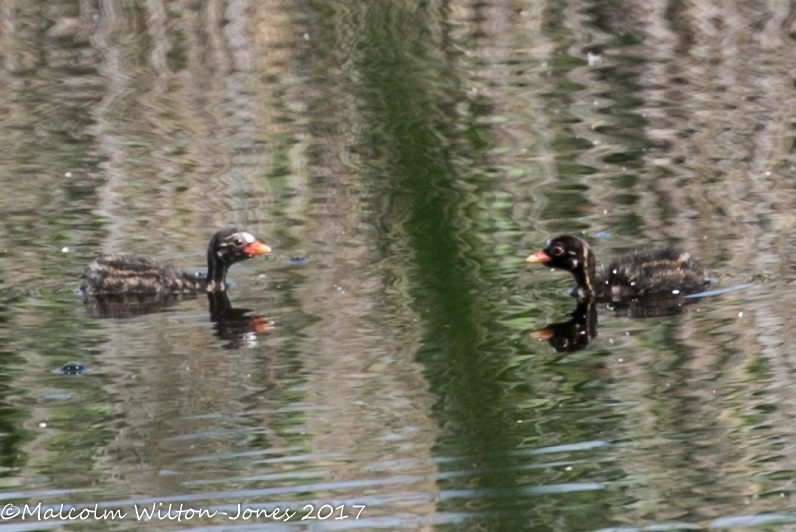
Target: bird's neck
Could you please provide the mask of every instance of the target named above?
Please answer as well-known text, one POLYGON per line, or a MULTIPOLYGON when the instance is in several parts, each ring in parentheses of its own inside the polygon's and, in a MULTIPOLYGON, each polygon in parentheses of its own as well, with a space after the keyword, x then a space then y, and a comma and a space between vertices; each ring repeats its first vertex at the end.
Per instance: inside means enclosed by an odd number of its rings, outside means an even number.
POLYGON ((576 268, 571 271, 575 279, 577 287, 578 297, 581 298, 591 297, 595 295, 596 267, 594 255, 588 247, 584 251, 584 256, 580 258, 576 268))
POLYGON ((227 265, 218 258, 214 250, 214 246, 208 246, 207 257, 207 264, 208 268, 207 275, 207 292, 218 292, 225 291, 226 287, 225 279, 227 271, 227 265))

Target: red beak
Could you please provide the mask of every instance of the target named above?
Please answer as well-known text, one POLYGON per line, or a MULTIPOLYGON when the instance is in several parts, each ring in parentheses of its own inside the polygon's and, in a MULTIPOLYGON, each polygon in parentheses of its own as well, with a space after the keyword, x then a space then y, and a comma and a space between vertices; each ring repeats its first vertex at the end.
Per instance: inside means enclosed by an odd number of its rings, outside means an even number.
POLYGON ((530 255, 526 258, 526 262, 534 264, 539 263, 545 264, 549 263, 552 259, 542 250, 530 255))
POLYGON ((266 254, 271 252, 271 248, 268 246, 258 241, 254 242, 243 249, 243 253, 250 257, 266 254))

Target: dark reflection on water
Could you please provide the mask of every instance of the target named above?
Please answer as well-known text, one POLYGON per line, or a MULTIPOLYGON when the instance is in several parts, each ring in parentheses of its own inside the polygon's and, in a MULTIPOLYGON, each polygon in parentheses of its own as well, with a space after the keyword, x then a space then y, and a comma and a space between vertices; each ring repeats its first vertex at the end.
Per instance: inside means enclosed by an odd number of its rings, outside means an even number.
MULTIPOLYGON (((209 318, 213 325, 214 332, 219 339, 226 342, 224 347, 228 349, 238 349, 247 345, 257 345, 256 336, 272 330, 272 322, 269 318, 250 314, 251 310, 242 308, 233 308, 226 292, 207 293, 209 318)), ((158 294, 115 294, 85 297, 84 302, 88 315, 93 318, 106 319, 126 319, 161 312, 181 302, 206 297, 201 294, 158 294)))
POLYGON ((108 295, 85 297, 84 302, 89 317, 101 319, 122 319, 156 313, 173 306, 182 301, 196 298, 196 294, 112 294, 108 295))
POLYGON ((250 315, 250 309, 232 308, 226 292, 208 293, 210 319, 214 325, 214 332, 219 339, 227 342, 223 345, 227 349, 238 349, 247 345, 257 345, 256 336, 270 331, 273 327, 272 320, 266 317, 250 315))
MULTIPOLYGON (((477 506, 467 505, 472 512, 490 511, 521 506, 504 495, 518 485, 515 469, 500 451, 513 448, 514 443, 496 400, 502 394, 494 377, 499 371, 499 360, 486 357, 487 330, 494 325, 487 300, 479 296, 484 290, 484 280, 478 278, 476 264, 464 252, 468 235, 464 230, 465 192, 458 184, 461 177, 453 159, 461 157, 451 117, 446 111, 456 106, 457 94, 438 90, 446 82, 423 65, 429 58, 406 47, 416 39, 405 40, 403 32, 395 31, 395 21, 407 17, 399 27, 409 30, 421 21, 398 9, 385 9, 369 14, 365 41, 381 45, 367 47, 362 67, 368 91, 365 95, 366 105, 380 131, 370 140, 376 145, 390 145, 390 154, 385 162, 389 172, 385 184, 386 238, 406 238, 415 255, 410 274, 411 293, 417 310, 423 318, 424 334, 416 359, 426 367, 425 374, 437 399, 434 412, 440 423, 448 427, 442 440, 436 446, 436 453, 468 456, 475 467, 484 469, 467 480, 481 490, 504 489, 502 497, 480 497, 477 506), (393 50, 391 55, 378 54, 383 49, 393 50), (399 227, 402 232, 393 235, 388 231, 399 227)), ((440 511, 456 511, 445 496, 439 503, 440 511)), ((453 493, 443 482, 443 493, 453 493)), ((472 504, 474 497, 464 496, 472 504)))
POLYGON ((542 341, 547 341, 556 352, 575 352, 586 348, 597 335, 598 322, 597 311, 597 304, 591 299, 579 301, 575 309, 566 321, 550 324, 544 328, 531 332, 530 337, 542 341))

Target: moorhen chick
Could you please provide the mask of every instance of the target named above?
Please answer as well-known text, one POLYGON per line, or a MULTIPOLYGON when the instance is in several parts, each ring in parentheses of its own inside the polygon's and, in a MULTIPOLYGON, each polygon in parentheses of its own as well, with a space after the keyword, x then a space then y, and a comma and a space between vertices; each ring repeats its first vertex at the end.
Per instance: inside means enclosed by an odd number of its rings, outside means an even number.
POLYGON ((527 257, 527 263, 537 263, 571 272, 576 282, 574 293, 579 299, 592 298, 599 302, 619 301, 649 297, 674 297, 701 292, 710 283, 701 267, 687 252, 668 247, 630 253, 613 260, 606 265, 596 268, 594 255, 585 241, 575 236, 563 235, 550 240, 544 249, 527 257))
POLYGON ((81 290, 85 296, 105 296, 143 294, 171 295, 204 292, 212 293, 226 290, 226 274, 229 267, 233 264, 252 257, 269 253, 272 248, 260 242, 250 233, 231 228, 222 230, 215 234, 210 241, 207 252, 208 270, 206 276, 181 272, 170 265, 161 265, 149 260, 115 255, 104 255, 89 263, 84 272, 81 290))

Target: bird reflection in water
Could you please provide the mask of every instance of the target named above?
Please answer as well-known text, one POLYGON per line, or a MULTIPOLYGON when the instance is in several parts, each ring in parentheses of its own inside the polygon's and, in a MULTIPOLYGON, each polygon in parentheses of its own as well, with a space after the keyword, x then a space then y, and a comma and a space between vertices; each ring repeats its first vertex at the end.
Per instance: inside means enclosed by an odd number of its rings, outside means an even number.
POLYGON ((100 319, 124 319, 156 313, 173 306, 182 301, 196 298, 196 294, 177 294, 173 293, 159 294, 150 294, 128 293, 104 295, 87 295, 79 289, 78 294, 83 296, 86 309, 90 317, 100 319))
POLYGON ((547 341, 556 352, 567 353, 579 351, 587 347, 597 335, 597 308, 592 299, 579 301, 575 310, 567 321, 551 324, 544 328, 536 330, 530 333, 531 338, 541 341, 547 341))
POLYGON ((222 346, 227 349, 235 349, 256 347, 258 343, 258 335, 273 331, 273 322, 270 318, 253 315, 248 315, 250 309, 232 308, 228 298, 226 292, 207 293, 209 303, 210 317, 216 337, 227 342, 222 346))
POLYGON ((683 313, 687 306, 697 303, 701 298, 697 297, 683 298, 642 298, 626 301, 597 304, 595 298, 578 298, 577 308, 570 314, 570 320, 551 324, 542 329, 535 330, 530 333, 531 338, 541 341, 547 341, 556 352, 563 353, 576 352, 586 348, 597 335, 597 308, 601 307, 613 311, 615 316, 635 319, 674 316, 683 313))
MULTIPOLYGON (((246 348, 256 346, 258 335, 266 333, 273 329, 273 322, 269 318, 251 314, 249 309, 232 307, 225 291, 223 292, 207 292, 210 320, 213 324, 214 334, 224 342, 223 347, 230 349, 246 348)), ((182 301, 196 298, 198 294, 114 294, 101 296, 86 296, 84 302, 88 313, 92 318, 107 319, 125 319, 160 312, 182 301)))

